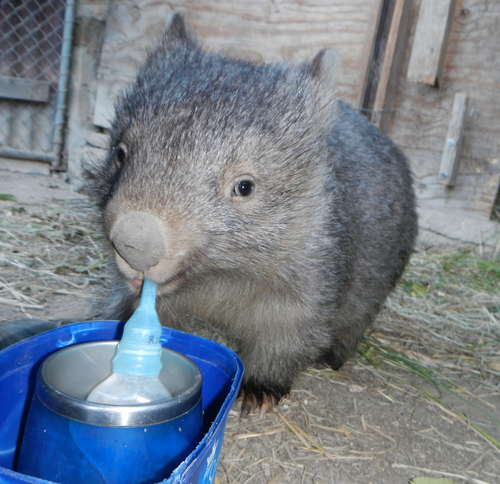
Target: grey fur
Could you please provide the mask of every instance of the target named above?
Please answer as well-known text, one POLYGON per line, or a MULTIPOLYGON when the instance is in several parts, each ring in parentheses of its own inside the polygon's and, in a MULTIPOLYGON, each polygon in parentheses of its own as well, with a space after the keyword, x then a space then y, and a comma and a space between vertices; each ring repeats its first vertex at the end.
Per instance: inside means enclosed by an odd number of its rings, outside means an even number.
MULTIPOLYGON (((257 65, 203 52, 186 30, 180 16, 175 15, 162 41, 151 51, 134 84, 117 104, 109 157, 101 169, 97 190, 108 239, 115 223, 131 212, 148 212, 162 222, 168 243, 162 268, 145 275, 159 283, 158 311, 163 325, 222 339, 239 354, 245 365, 243 390, 261 400, 264 393, 279 398, 288 392, 296 375, 309 364, 324 360, 337 369, 353 351, 400 276, 410 256, 417 233, 417 220, 411 174, 404 156, 393 143, 335 95, 335 54, 324 49, 312 62, 293 67, 286 64, 257 65), (242 180, 255 184, 249 196, 238 196, 233 189, 242 180)), ((126 318, 136 306, 139 290, 123 282, 139 275, 118 261, 117 280, 107 316, 126 318)))

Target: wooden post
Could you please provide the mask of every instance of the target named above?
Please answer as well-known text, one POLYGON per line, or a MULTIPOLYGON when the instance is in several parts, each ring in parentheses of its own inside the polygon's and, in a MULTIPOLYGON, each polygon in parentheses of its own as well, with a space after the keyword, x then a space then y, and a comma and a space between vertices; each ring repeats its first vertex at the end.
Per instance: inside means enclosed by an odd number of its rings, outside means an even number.
POLYGON ((379 0, 376 5, 376 9, 373 15, 373 20, 369 29, 369 42, 367 52, 366 61, 362 71, 363 84, 358 97, 358 106, 371 122, 383 131, 387 131, 395 102, 397 88, 405 53, 413 8, 413 0, 379 0))
POLYGON ((409 31, 413 4, 413 0, 396 0, 391 22, 377 88, 373 108, 372 122, 384 132, 388 130, 397 92, 397 88, 404 58, 409 31))
POLYGON ((441 78, 448 40, 450 26, 454 8, 455 0, 422 0, 419 13, 407 75, 407 80, 415 82, 422 83, 437 87, 441 78))
POLYGON ((456 93, 452 109, 452 113, 444 146, 439 173, 439 182, 452 188, 456 182, 462 139, 463 129, 467 111, 468 101, 468 95, 461 93, 456 93))
POLYGON ((372 8, 372 12, 370 17, 371 21, 367 28, 367 33, 364 51, 361 61, 361 65, 356 105, 360 110, 365 109, 369 103, 370 92, 368 92, 371 88, 371 79, 373 76, 372 72, 374 60, 377 56, 376 51, 376 41, 378 33, 381 27, 382 21, 381 16, 384 12, 384 6, 385 0, 375 0, 372 8))

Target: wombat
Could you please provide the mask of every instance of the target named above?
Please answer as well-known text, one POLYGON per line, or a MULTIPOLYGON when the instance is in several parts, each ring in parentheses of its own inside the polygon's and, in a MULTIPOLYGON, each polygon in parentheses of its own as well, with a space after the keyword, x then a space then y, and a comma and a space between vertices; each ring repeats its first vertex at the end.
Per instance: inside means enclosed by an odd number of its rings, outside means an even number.
POLYGON ((336 56, 325 48, 311 61, 293 67, 284 63, 261 65, 204 52, 186 28, 180 15, 173 16, 161 41, 151 50, 135 82, 117 103, 109 154, 99 171, 97 191, 105 233, 111 244, 117 277, 107 316, 126 319, 138 304, 142 274, 158 284, 157 308, 162 325, 221 339, 239 354, 246 368, 241 388, 243 416, 258 406, 262 415, 290 391, 295 376, 308 365, 323 362, 337 370, 355 349, 368 325, 373 321, 407 264, 417 235, 417 220, 411 171, 402 152, 363 117, 335 96, 336 56))

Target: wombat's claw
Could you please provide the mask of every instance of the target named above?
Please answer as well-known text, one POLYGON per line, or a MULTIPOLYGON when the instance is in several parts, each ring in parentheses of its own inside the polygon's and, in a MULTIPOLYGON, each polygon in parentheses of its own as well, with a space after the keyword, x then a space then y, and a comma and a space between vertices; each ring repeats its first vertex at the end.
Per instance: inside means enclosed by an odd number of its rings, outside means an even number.
POLYGON ((262 402, 260 406, 259 414, 259 418, 263 418, 266 414, 272 411, 274 404, 274 397, 264 393, 262 402))
POLYGON ((258 398, 255 394, 251 393, 247 393, 242 390, 237 398, 242 400, 241 410, 240 414, 240 418, 245 418, 259 406, 259 418, 264 417, 267 413, 271 412, 275 403, 275 399, 273 396, 266 393, 262 393, 260 404, 258 398))

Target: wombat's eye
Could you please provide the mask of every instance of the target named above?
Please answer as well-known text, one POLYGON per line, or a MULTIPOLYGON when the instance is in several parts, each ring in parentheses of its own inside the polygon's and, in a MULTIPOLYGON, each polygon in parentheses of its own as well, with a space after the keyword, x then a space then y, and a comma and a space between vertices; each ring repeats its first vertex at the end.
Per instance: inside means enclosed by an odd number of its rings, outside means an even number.
POLYGON ((119 146, 116 151, 116 156, 119 163, 123 163, 125 161, 126 153, 124 149, 120 146, 119 146))
POLYGON ((115 155, 115 159, 118 166, 117 167, 122 164, 125 160, 127 155, 126 147, 122 144, 119 145, 113 148, 113 150, 115 155))
POLYGON ((238 196, 242 196, 244 197, 249 196, 252 192, 254 187, 254 183, 251 181, 247 180, 243 180, 243 181, 238 182, 235 186, 233 190, 234 195, 238 196))

